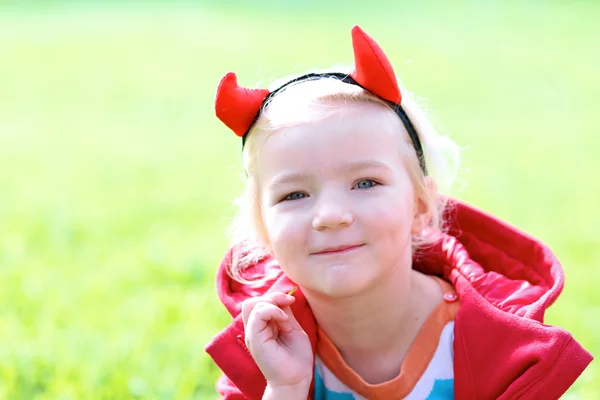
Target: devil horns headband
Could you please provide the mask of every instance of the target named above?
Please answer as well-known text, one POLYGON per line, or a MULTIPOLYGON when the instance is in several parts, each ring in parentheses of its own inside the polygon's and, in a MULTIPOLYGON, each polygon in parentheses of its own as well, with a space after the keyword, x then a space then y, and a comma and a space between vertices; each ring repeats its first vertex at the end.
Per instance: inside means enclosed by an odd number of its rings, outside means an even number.
POLYGON ((231 72, 225 75, 218 86, 215 103, 216 116, 237 135, 242 138, 244 144, 248 132, 258 117, 261 109, 271 98, 288 85, 303 81, 323 79, 323 78, 336 79, 346 83, 356 85, 374 94, 385 101, 396 113, 400 118, 409 135, 417 155, 423 173, 427 176, 427 171, 422 146, 418 135, 413 125, 401 105, 402 96, 392 67, 390 62, 379 45, 357 25, 352 28, 352 40, 355 62, 355 70, 349 74, 339 73, 314 73, 303 75, 288 82, 272 92, 266 89, 254 89, 242 87, 237 84, 237 76, 231 72))

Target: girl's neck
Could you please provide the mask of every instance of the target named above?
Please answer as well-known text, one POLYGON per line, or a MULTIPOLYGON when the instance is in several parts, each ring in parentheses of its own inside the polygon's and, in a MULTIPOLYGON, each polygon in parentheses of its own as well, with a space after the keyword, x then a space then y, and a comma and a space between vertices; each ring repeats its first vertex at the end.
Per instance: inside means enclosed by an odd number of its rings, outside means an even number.
POLYGON ((320 296, 310 292, 306 294, 318 324, 336 346, 346 363, 367 381, 378 383, 392 378, 397 375, 400 365, 424 322, 444 297, 439 284, 432 279, 411 269, 410 265, 396 267, 393 273, 367 292, 354 297, 334 298, 320 296))

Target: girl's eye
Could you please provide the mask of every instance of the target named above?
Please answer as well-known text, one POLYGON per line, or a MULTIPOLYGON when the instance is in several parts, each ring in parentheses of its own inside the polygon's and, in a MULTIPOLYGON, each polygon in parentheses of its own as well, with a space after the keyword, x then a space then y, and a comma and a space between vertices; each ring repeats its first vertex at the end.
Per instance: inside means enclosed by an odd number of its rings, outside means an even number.
POLYGON ((369 179, 365 179, 360 181, 355 185, 355 188, 362 189, 366 189, 371 188, 377 185, 377 184, 378 183, 373 180, 369 179))
POLYGON ((300 192, 294 192, 289 194, 283 198, 284 201, 297 200, 301 199, 307 196, 305 195, 307 194, 300 192))

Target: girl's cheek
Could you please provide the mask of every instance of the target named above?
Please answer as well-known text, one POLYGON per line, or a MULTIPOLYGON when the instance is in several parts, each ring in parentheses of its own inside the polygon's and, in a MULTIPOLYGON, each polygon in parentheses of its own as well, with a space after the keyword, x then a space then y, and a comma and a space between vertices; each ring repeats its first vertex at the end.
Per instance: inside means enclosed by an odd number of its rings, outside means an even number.
POLYGON ((373 204, 370 208, 366 208, 372 220, 384 223, 387 221, 394 221, 398 219, 399 214, 402 214, 401 210, 402 204, 393 205, 393 207, 390 203, 384 204, 373 204))
POLYGON ((288 217, 284 215, 279 214, 276 212, 272 212, 266 215, 266 225, 268 234, 273 247, 275 248, 279 248, 281 244, 285 243, 286 236, 289 236, 289 228, 288 217))
POLYGON ((410 217, 412 210, 412 206, 403 201, 399 201, 397 199, 386 199, 386 201, 378 202, 372 204, 368 207, 364 207, 363 209, 366 213, 369 220, 374 222, 377 225, 381 225, 382 231, 387 227, 395 229, 399 226, 403 226, 413 221, 410 217))
POLYGON ((306 227, 299 215, 292 215, 292 213, 286 213, 284 216, 283 214, 275 215, 271 221, 271 225, 269 234, 274 251, 285 258, 285 255, 297 252, 303 246, 306 239, 306 227))

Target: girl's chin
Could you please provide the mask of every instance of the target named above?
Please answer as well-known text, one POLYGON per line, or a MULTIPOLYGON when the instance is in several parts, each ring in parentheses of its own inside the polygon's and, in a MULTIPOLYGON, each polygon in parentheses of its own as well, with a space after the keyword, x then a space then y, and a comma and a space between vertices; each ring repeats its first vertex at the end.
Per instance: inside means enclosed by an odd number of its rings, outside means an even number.
POLYGON ((347 268, 340 266, 336 266, 336 267, 329 269, 325 275, 317 283, 320 290, 326 294, 332 296, 348 296, 357 295, 369 289, 376 280, 376 277, 372 276, 367 276, 363 271, 357 272, 354 265, 352 268, 347 268))

